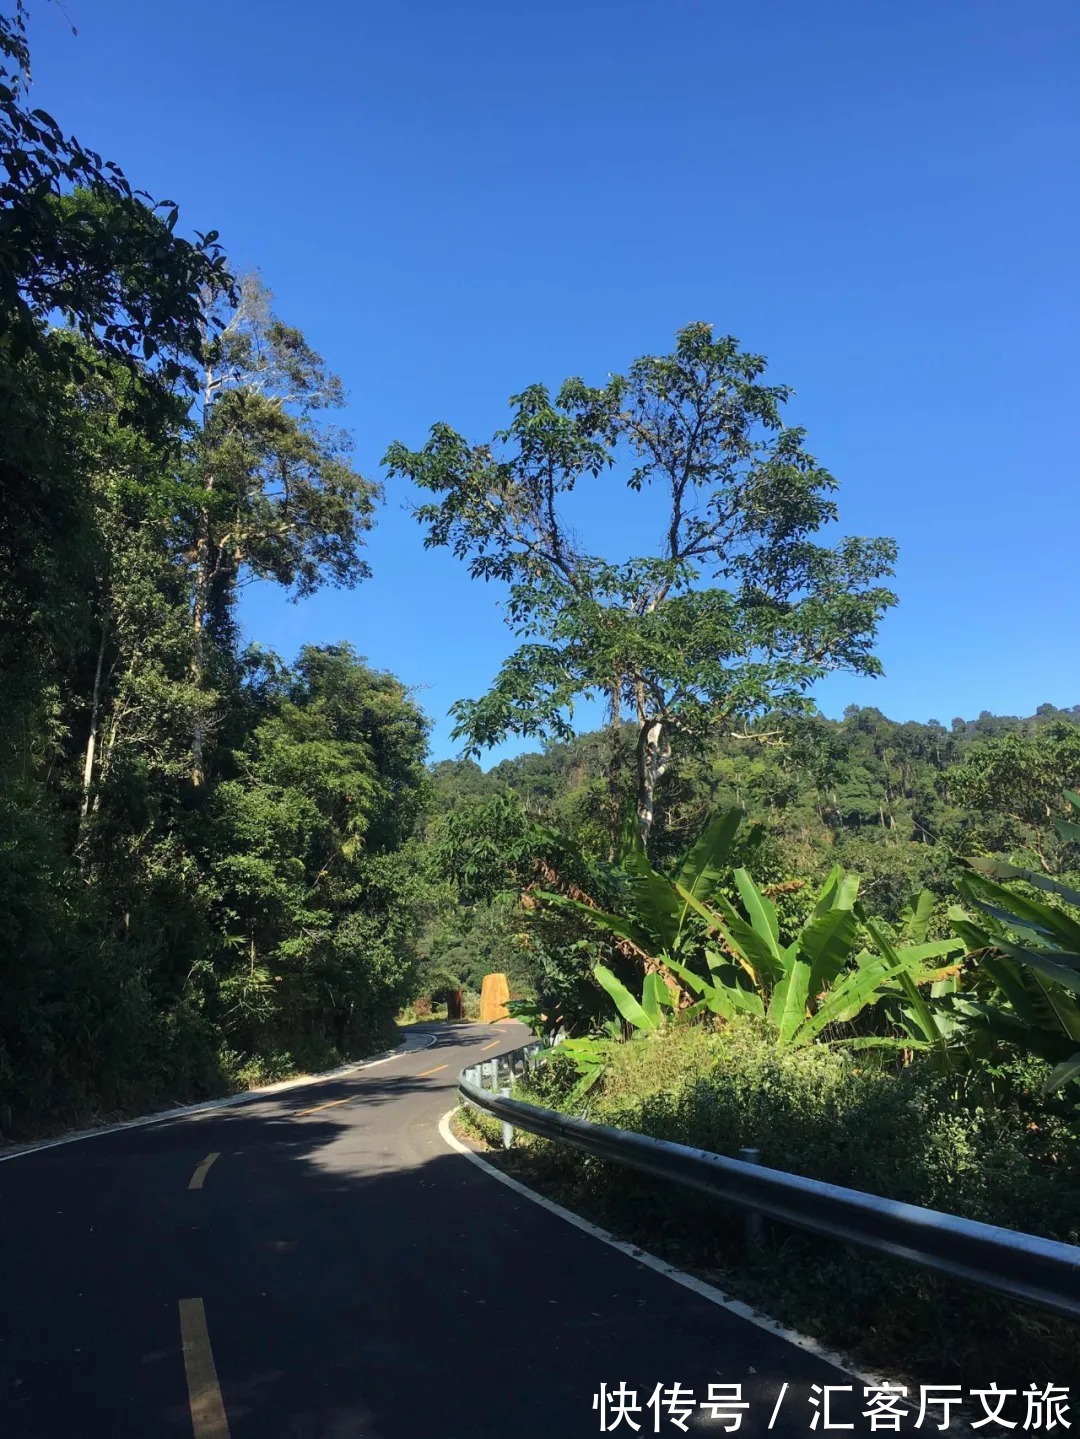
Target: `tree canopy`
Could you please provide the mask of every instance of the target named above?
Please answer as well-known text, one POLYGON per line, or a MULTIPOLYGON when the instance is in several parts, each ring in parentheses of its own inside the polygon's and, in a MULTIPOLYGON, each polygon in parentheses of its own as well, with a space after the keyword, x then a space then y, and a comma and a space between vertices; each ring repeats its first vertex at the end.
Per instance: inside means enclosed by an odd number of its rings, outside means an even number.
POLYGON ((468 562, 471 575, 507 585, 507 621, 524 642, 506 659, 486 696, 456 704, 457 734, 473 753, 513 735, 569 737, 574 701, 581 696, 607 695, 615 727, 627 709, 636 723, 636 814, 646 842, 653 824, 656 786, 670 763, 673 738, 694 747, 710 732, 808 712, 810 686, 832 669, 878 674, 873 645, 878 623, 896 597, 880 582, 890 574, 896 551, 892 540, 848 538, 826 547, 817 536, 837 518, 834 477, 807 451, 803 429, 784 423, 788 387, 764 383, 766 361, 701 323, 681 329, 669 356, 643 357, 600 389, 570 378, 554 397, 540 384, 511 397, 512 421, 488 442, 471 444, 446 424, 435 424, 422 450, 392 444, 384 460, 391 475, 403 475, 437 498, 416 508, 430 546, 446 546, 468 562), (631 495, 655 488, 665 495, 662 539, 652 554, 615 559, 582 549, 564 509, 566 495, 619 466, 631 495))

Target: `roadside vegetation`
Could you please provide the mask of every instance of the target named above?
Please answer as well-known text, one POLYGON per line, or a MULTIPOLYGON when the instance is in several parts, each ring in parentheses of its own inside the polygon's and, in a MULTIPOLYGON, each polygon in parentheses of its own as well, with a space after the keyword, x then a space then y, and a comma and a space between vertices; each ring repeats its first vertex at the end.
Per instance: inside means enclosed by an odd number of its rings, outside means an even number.
MULTIPOLYGON (((956 1093, 947 1080, 916 1064, 900 1071, 859 1063, 825 1046, 783 1052, 748 1024, 671 1030, 645 1043, 626 1044, 613 1053, 586 1106, 569 1098, 579 1081, 576 1064, 557 1053, 519 1097, 606 1123, 729 1154, 756 1146, 763 1163, 824 1180, 1076 1243, 1080 1238, 1080 1138, 1074 1108, 1047 1104, 1041 1093, 1043 1068, 1017 1059, 998 1067, 995 1094, 956 1093)), ((761 1249, 747 1243, 744 1213, 517 1132, 512 1150, 502 1152, 498 1130, 464 1111, 466 1135, 492 1146, 489 1158, 519 1179, 650 1252, 659 1254, 869 1368, 921 1382, 972 1382, 974 1376, 992 1373, 999 1384, 1076 1383, 1077 1330, 1075 1324, 866 1251, 767 1222, 761 1249)))
MULTIPOLYGON (((511 1007, 539 1033, 563 1039, 520 1089, 520 1097, 600 1122, 732 1156, 750 1147, 770 1167, 1074 1244, 1080 1241, 1080 893, 1064 880, 985 855, 957 864, 951 903, 923 889, 892 920, 874 914, 860 898, 858 877, 835 866, 818 891, 802 882, 759 887, 737 857, 751 864, 762 830, 740 842, 742 811, 722 811, 685 854, 664 870, 654 869, 632 831, 613 863, 576 857, 573 880, 553 888, 551 835, 540 834, 539 879, 525 896, 528 912, 579 924, 592 935, 593 1005, 575 1010, 568 992, 519 1000, 511 1007)), ((513 1152, 498 1161, 573 1208, 711 1278, 779 1318, 870 1365, 948 1382, 990 1366, 1015 1381, 1075 1374, 1076 1325, 839 1244, 768 1225, 763 1247, 748 1246, 741 1214, 519 1132, 513 1152)), ((1080 797, 1069 791, 1053 824, 1060 870, 1072 862, 1080 832, 1080 797)))

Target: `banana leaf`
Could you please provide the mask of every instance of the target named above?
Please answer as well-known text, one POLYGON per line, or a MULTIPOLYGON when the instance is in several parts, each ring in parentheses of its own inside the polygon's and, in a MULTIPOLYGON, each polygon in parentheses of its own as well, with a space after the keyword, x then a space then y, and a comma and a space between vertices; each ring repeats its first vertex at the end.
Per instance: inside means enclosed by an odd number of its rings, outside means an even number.
POLYGON ((645 976, 642 993, 642 1007, 656 1026, 660 1024, 662 1007, 672 1008, 673 1004, 672 998, 660 974, 652 972, 645 976))
POLYGON ((653 937, 654 952, 666 951, 675 947, 678 937, 684 908, 670 881, 655 871, 643 854, 627 855, 623 865, 638 924, 653 937))
POLYGON ((639 926, 626 917, 605 912, 563 895, 544 891, 536 891, 536 897, 565 910, 572 910, 582 915, 599 928, 627 940, 646 955, 653 957, 655 940, 639 926))
POLYGON ((593 974, 597 981, 612 999, 621 1016, 636 1029, 650 1032, 659 1027, 657 1023, 613 973, 602 964, 596 964, 593 968, 593 974))
POLYGON ((714 1001, 723 1003, 730 1012, 724 1017, 733 1017, 736 1011, 762 1017, 765 1012, 764 1004, 759 994, 734 984, 712 983, 676 961, 666 960, 666 965, 712 1008, 714 1001), (720 996, 719 1001, 714 998, 720 996))
POLYGON ((788 1038, 795 1044, 801 1045, 811 1041, 830 1024, 849 1021, 864 1008, 867 1000, 880 986, 883 980, 892 977, 892 972, 884 962, 879 960, 877 968, 870 967, 852 972, 823 998, 813 1015, 804 1018, 788 1038))
POLYGON ((856 900, 859 882, 858 876, 846 874, 841 865, 836 865, 830 872, 818 896, 811 918, 818 917, 834 909, 851 909, 856 900))
POLYGON ((837 864, 830 871, 818 896, 812 914, 815 915, 822 914, 834 907, 834 900, 838 891, 839 885, 844 873, 842 866, 837 864))
POLYGON ((904 932, 905 938, 913 944, 925 943, 927 931, 935 903, 935 897, 931 890, 923 888, 909 905, 905 918, 904 932))
POLYGON ((1044 1083, 1043 1090, 1044 1094, 1052 1094, 1072 1080, 1080 1078, 1080 1052, 1070 1058, 1059 1063, 1052 1071, 1044 1083))
POLYGON ((977 906, 1012 927, 1023 926, 1036 932, 1074 954, 1080 953, 1080 924, 1063 911, 996 884, 978 872, 970 871, 958 879, 958 888, 977 906))
POLYGON ((1074 1052, 1074 1042, 1064 1035, 1042 1028, 1035 1028, 1026 1024, 1009 1011, 977 999, 956 996, 952 1005, 963 1017, 967 1024, 984 1030, 995 1039, 1011 1044, 1027 1053, 1036 1055, 1052 1064, 1060 1063, 1074 1052))
POLYGON ((570 1058, 580 1074, 602 1071, 606 1061, 607 1052, 605 1046, 606 1042, 588 1036, 564 1040, 559 1047, 559 1053, 570 1058))
POLYGON ((676 961, 668 960, 666 965, 683 980, 689 989, 701 997, 682 1014, 685 1019, 707 1010, 729 1021, 735 1020, 739 1008, 735 1001, 729 998, 730 991, 728 987, 714 985, 676 961))
POLYGON ((695 994, 704 995, 713 987, 709 981, 680 963, 669 958, 665 960, 665 966, 682 979, 695 994))
POLYGON ((1037 972, 1033 977, 1040 989, 1044 1000, 1053 1014, 1057 1024, 1073 1041, 1080 1042, 1080 1004, 1069 994, 1065 992, 1055 983, 1050 982, 1037 972))
POLYGON ((801 946, 796 945, 789 947, 794 951, 785 978, 775 987, 768 1011, 768 1018, 777 1030, 779 1045, 787 1045, 806 1017, 812 972, 811 965, 800 953, 801 946))
POLYGON ((996 944, 999 937, 1008 938, 1008 931, 998 921, 983 913, 978 922, 959 905, 951 905, 948 911, 949 922, 955 934, 963 940, 969 953, 985 949, 992 949, 996 944))
POLYGON ((859 931, 859 920, 850 908, 835 908, 825 913, 814 917, 803 927, 798 940, 799 955, 810 967, 810 993, 815 996, 829 987, 850 962, 859 931))
POLYGON ((948 956, 961 953, 965 947, 960 939, 949 939, 936 941, 906 945, 896 951, 899 955, 912 958, 921 963, 928 959, 948 956))
POLYGON ((864 908, 860 906, 858 912, 859 918, 889 965, 904 992, 909 1004, 913 1020, 926 1040, 936 1045, 943 1059, 948 1062, 947 1038, 938 1023, 932 1008, 915 983, 892 943, 881 927, 867 915, 864 908))
POLYGON ((1014 944, 1004 939, 997 939, 995 946, 1044 977, 1075 993, 1080 994, 1080 955, 1063 954, 1059 951, 1035 950, 1014 944))
POLYGON ((781 967, 781 956, 779 942, 779 927, 776 909, 771 900, 760 891, 744 868, 736 868, 734 872, 734 879, 744 908, 754 931, 770 948, 777 967, 781 967))
POLYGON ((1045 1025, 1045 1014, 1030 993, 1025 983, 1023 969, 1007 956, 992 955, 981 958, 978 969, 989 978, 1022 1022, 1033 1027, 1039 1027, 1045 1025))
MULTIPOLYGON (((1072 904, 1080 907, 1080 892, 1045 876, 999 859, 987 857, 974 857, 965 861, 975 870, 986 877, 995 880, 1022 880, 1033 887, 1055 894, 1072 904)), ((1080 840, 1080 825, 1074 827, 1080 840)))
POLYGON ((708 928, 719 936, 757 987, 759 983, 758 970, 771 978, 775 967, 771 949, 720 895, 713 895, 711 903, 715 908, 707 907, 687 890, 676 884, 677 891, 692 909, 704 919, 708 928))
MULTIPOLYGON (((709 824, 684 856, 674 876, 675 885, 703 902, 709 899, 726 870, 734 838, 745 816, 745 812, 738 808, 733 808, 721 814, 709 824)), ((683 917, 688 906, 684 901, 683 917)))

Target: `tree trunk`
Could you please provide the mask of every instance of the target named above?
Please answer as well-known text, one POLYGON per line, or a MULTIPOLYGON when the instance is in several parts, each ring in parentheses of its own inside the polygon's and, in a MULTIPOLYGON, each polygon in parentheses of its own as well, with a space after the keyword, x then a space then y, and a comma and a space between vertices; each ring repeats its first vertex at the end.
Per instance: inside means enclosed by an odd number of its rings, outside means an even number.
POLYGON ((94 679, 89 730, 85 752, 82 782, 82 790, 76 848, 79 858, 80 872, 85 872, 86 864, 84 846, 86 838, 86 827, 89 810, 95 757, 99 731, 103 664, 107 638, 107 623, 103 621, 94 679))
MULTIPOLYGON (((201 532, 196 545, 196 569, 192 616, 193 620, 192 651, 190 670, 193 683, 196 689, 201 691, 204 673, 204 630, 209 584, 208 570, 209 558, 208 552, 209 548, 202 519, 200 519, 201 532)), ((192 782, 196 787, 204 783, 204 728, 201 714, 197 709, 194 722, 192 741, 192 782)))
MULTIPOLYGON (((204 510, 199 514, 195 550, 195 576, 192 614, 193 624, 193 644, 190 670, 194 686, 201 691, 205 669, 204 652, 204 629, 210 589, 211 555, 208 513, 204 510)), ((193 728, 192 749, 192 784, 201 787, 205 778, 203 751, 205 738, 202 716, 197 711, 193 728)), ((205 433, 215 388, 212 371, 207 369, 205 379, 202 426, 205 433)), ((203 483, 207 492, 213 488, 213 475, 207 468, 203 483)))
POLYGON ((655 792, 657 784, 667 769, 671 755, 671 748, 667 736, 664 720, 650 717, 642 723, 639 731, 637 747, 637 823, 643 846, 647 850, 655 815, 655 792))
POLYGON ((607 802, 610 833, 608 861, 615 862, 621 825, 621 797, 619 791, 619 773, 621 766, 621 681, 619 677, 614 677, 609 690, 610 722, 609 736, 610 746, 608 760, 607 789, 607 802))

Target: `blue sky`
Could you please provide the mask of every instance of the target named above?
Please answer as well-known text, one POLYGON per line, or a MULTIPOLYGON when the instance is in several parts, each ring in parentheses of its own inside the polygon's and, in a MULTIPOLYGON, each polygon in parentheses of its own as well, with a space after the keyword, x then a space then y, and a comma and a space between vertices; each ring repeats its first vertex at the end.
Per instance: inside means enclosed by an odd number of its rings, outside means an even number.
MULTIPOLYGON (((506 397, 533 380, 602 379, 640 354, 666 350, 677 326, 702 318, 770 358, 770 377, 796 387, 788 417, 806 426, 811 447, 839 478, 843 529, 899 539, 898 605, 881 630, 884 680, 831 677, 816 693, 826 714, 866 702, 899 719, 1032 711, 1039 702, 1078 703, 1077 446, 1069 438, 1077 406, 1080 11, 1071 0, 758 0, 499 0, 321 0, 303 7, 283 0, 37 1, 32 19, 37 103, 152 192, 179 202, 184 227, 218 228, 236 267, 259 266, 284 318, 301 327, 345 379, 362 468, 373 476, 391 438, 418 444, 440 418, 479 440, 504 421, 506 397)), ((435 720, 433 754, 452 754, 446 710, 455 698, 481 694, 511 645, 493 590, 473 582, 447 553, 425 552, 402 490, 390 488, 369 551, 376 578, 351 593, 326 592, 297 606, 260 585, 242 603, 247 632, 288 656, 302 643, 350 640, 372 663, 400 674, 435 720)), ((603 488, 582 502, 582 525, 613 553, 647 543, 642 516, 603 488)))

